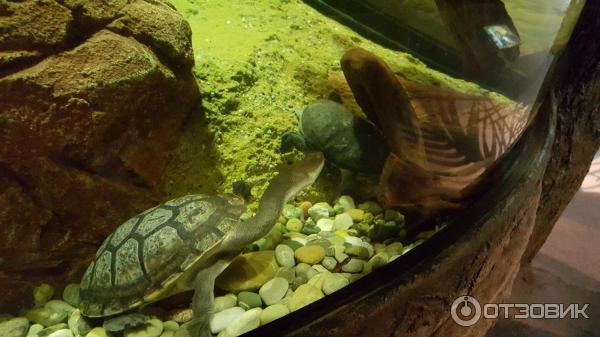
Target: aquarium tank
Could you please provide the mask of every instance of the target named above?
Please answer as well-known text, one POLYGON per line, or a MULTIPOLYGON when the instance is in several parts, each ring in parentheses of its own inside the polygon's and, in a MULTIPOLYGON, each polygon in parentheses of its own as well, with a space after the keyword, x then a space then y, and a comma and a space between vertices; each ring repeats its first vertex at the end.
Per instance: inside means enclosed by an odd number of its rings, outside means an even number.
POLYGON ((75 1, 0 1, 0 286, 6 294, 0 301, 0 337, 145 337, 274 336, 278 322, 309 312, 314 305, 334 311, 341 295, 352 297, 351 286, 364 277, 378 278, 410 269, 389 267, 417 265, 420 246, 453 230, 453 220, 471 211, 472 204, 498 181, 497 173, 524 148, 516 145, 534 121, 554 60, 562 54, 586 1, 582 0, 235 0, 75 1))

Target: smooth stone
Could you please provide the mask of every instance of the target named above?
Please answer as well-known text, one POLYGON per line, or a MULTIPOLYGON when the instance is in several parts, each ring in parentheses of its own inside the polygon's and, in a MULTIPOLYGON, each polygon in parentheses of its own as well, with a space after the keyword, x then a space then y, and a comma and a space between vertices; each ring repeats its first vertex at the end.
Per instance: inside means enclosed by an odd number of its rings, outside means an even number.
POLYGON ((301 231, 301 233, 308 235, 319 233, 322 231, 321 228, 320 228, 315 225, 309 225, 305 224, 301 231))
POLYGON ((285 245, 293 249, 294 251, 303 246, 304 245, 296 241, 292 240, 284 240, 282 243, 282 245, 285 245))
POLYGON ((287 245, 279 244, 275 249, 275 256, 279 266, 286 267, 292 267, 296 264, 294 256, 294 250, 288 246, 287 245))
POLYGON ((334 227, 333 225, 334 230, 348 230, 354 223, 352 218, 349 214, 345 213, 341 213, 343 214, 338 214, 335 218, 334 223, 334 227))
POLYGON ((307 280, 318 273, 316 270, 315 270, 309 265, 305 263, 299 263, 295 268, 295 270, 296 276, 303 275, 307 277, 307 280))
POLYGON ((329 270, 328 270, 320 264, 316 264, 311 267, 319 273, 329 273, 329 270))
POLYGON ((124 331, 124 337, 158 337, 162 334, 163 330, 163 326, 162 322, 158 319, 154 318, 147 321, 145 325, 139 327, 133 328, 129 328, 124 331))
POLYGON ((322 218, 317 221, 316 226, 322 231, 332 231, 334 227, 334 220, 332 220, 328 218, 322 218))
POLYGON ((292 239, 291 240, 291 241, 295 241, 296 242, 302 246, 306 245, 308 241, 308 240, 304 238, 297 237, 292 239))
POLYGON ((402 243, 400 242, 395 242, 386 246, 386 247, 384 250, 384 252, 388 254, 389 256, 396 255, 401 255, 403 251, 404 248, 402 243))
POLYGON ((394 221, 400 224, 403 224, 404 222, 404 215, 399 212, 395 210, 387 209, 384 214, 384 219, 387 221, 394 221))
POLYGON ((149 321, 149 317, 146 315, 138 313, 131 313, 112 318, 104 321, 103 326, 104 329, 109 332, 117 332, 122 331, 129 328, 133 328, 140 327, 145 324, 149 321))
POLYGON ((371 201, 367 201, 362 203, 358 205, 358 208, 370 213, 376 216, 380 214, 384 211, 383 210, 379 204, 375 202, 371 201))
POLYGON ((239 336, 260 326, 260 316, 262 312, 262 308, 255 308, 245 312, 237 319, 227 326, 226 331, 229 334, 233 336, 239 336))
POLYGON ((211 333, 216 334, 225 329, 234 321, 240 317, 245 313, 244 309, 240 307, 233 307, 224 310, 218 313, 214 314, 210 324, 211 333))
POLYGON ((34 303, 36 307, 40 307, 44 305, 47 301, 51 299, 54 294, 54 288, 48 284, 44 283, 42 284, 41 284, 33 290, 34 302, 34 303))
POLYGON ((71 283, 66 286, 63 290, 62 296, 64 301, 71 305, 75 307, 78 307, 81 300, 80 299, 80 285, 75 283, 71 283))
POLYGON ((287 306, 283 304, 276 304, 269 306, 262 311, 260 317, 260 321, 261 325, 263 325, 273 321, 286 315, 290 313, 290 312, 287 306))
POLYGON ((344 239, 349 236, 351 235, 349 235, 347 230, 339 230, 334 232, 336 236, 341 237, 339 238, 344 238, 344 239))
POLYGON ((341 195, 336 202, 340 207, 342 212, 345 212, 350 210, 356 208, 353 198, 347 195, 341 195))
MULTIPOLYGON (((174 332, 178 330, 179 329, 179 325, 177 322, 171 320, 163 322, 163 330, 166 331, 172 331, 174 332)), ((235 294, 234 297, 235 299, 235 294)), ((164 335, 164 332, 163 333, 164 335)))
MULTIPOLYGON (((74 337, 74 336, 73 332, 69 329, 63 329, 52 332, 52 333, 46 336, 50 337, 74 337)), ((40 337, 42 337, 41 335, 40 337)))
POLYGON ((53 311, 66 314, 66 315, 70 315, 76 308, 72 306, 66 302, 61 300, 50 300, 44 304, 44 307, 53 311))
POLYGON ((339 245, 343 246, 345 242, 345 240, 343 237, 335 236, 331 236, 333 237, 328 237, 327 239, 331 244, 332 245, 339 245))
POLYGON ((376 222, 373 226, 369 231, 368 235, 374 240, 383 241, 395 236, 398 232, 400 227, 398 226, 396 222, 392 221, 387 221, 382 224, 376 222))
POLYGON ((348 236, 344 238, 346 243, 350 244, 352 246, 361 246, 362 242, 363 242, 360 238, 353 236, 348 236))
POLYGON ((213 304, 214 312, 216 313, 235 306, 237 304, 237 300, 238 300, 235 294, 226 294, 228 295, 220 296, 215 298, 213 304))
POLYGON ((266 283, 260 288, 259 293, 260 297, 266 305, 272 305, 277 303, 284 297, 287 292, 289 288, 289 284, 287 280, 280 277, 276 277, 266 283))
POLYGON ((68 328, 68 325, 64 323, 60 323, 43 329, 38 332, 37 335, 40 337, 45 337, 59 330, 66 329, 68 328))
POLYGON ((288 239, 301 238, 306 238, 306 235, 301 233, 295 232, 288 232, 284 234, 284 237, 288 239))
POLYGON ((84 337, 109 337, 106 331, 106 330, 101 327, 97 327, 93 329, 84 337))
POLYGON ((375 243, 373 246, 376 254, 377 253, 385 252, 386 247, 388 247, 385 244, 381 243, 375 243))
POLYGON ((286 224, 286 229, 292 232, 301 232, 302 229, 304 225, 301 220, 300 220, 296 218, 292 218, 288 220, 286 224))
MULTIPOLYGON (((191 308, 186 308, 182 309, 175 309, 171 311, 167 314, 167 319, 172 320, 178 323, 185 323, 191 320, 193 316, 193 312, 191 308)), ((236 303, 237 301, 237 296, 236 298, 236 303)))
POLYGON ((322 248, 327 249, 330 245, 331 247, 331 243, 329 240, 320 238, 317 238, 317 239, 309 241, 306 246, 310 246, 315 245, 321 246, 322 248))
POLYGON ((86 321, 81 314, 79 309, 75 309, 68 319, 68 326, 75 336, 76 335, 83 336, 87 334, 91 329, 90 325, 86 321))
POLYGON ((327 218, 334 212, 330 205, 326 203, 317 203, 308 209, 308 213, 310 217, 313 221, 317 221, 323 218, 327 218))
POLYGON ((292 296, 289 303, 289 307, 290 311, 295 311, 324 297, 324 295, 321 290, 316 287, 312 285, 307 284, 303 284, 297 288, 292 296))
POLYGON ((29 322, 27 318, 21 317, 16 318, 12 318, 4 322, 0 323, 0 337, 23 337, 27 334, 29 327, 29 322))
POLYGON ((350 284, 349 280, 345 277, 339 274, 331 273, 324 279, 322 286, 322 290, 326 296, 350 284))
POLYGON ((375 253, 375 251, 372 245, 368 242, 364 240, 363 241, 361 244, 362 247, 366 248, 368 252, 368 256, 369 258, 373 256, 375 253))
POLYGON ((252 292, 246 291, 242 291, 237 295, 238 301, 238 306, 246 310, 247 310, 258 307, 262 307, 262 303, 261 296, 259 296, 259 294, 252 292))
POLYGON ((312 265, 321 262, 325 256, 325 250, 323 247, 316 245, 310 246, 305 246, 298 249, 294 252, 294 256, 299 262, 308 264, 312 265))
POLYGON ((358 246, 350 246, 345 249, 344 253, 350 256, 352 256, 357 257, 361 259, 365 259, 365 260, 369 258, 369 252, 366 247, 358 246))
POLYGON ((310 234, 306 236, 307 244, 316 240, 320 239, 320 236, 315 233, 311 233, 313 234, 310 234))
POLYGON ((295 271, 293 268, 289 267, 280 267, 276 273, 276 277, 280 277, 286 279, 290 285, 294 280, 295 276, 295 271))
POLYGON ((377 269, 387 264, 389 260, 387 254, 385 253, 379 253, 375 255, 365 264, 363 271, 365 273, 369 273, 373 270, 377 269))
POLYGON ((160 337, 175 337, 175 331, 169 330, 163 330, 162 335, 161 333, 160 337))
POLYGON ((298 206, 298 208, 302 209, 304 217, 305 218, 307 218, 309 215, 308 210, 312 207, 312 203, 309 201, 302 201, 298 206))
POLYGON ((37 333, 40 331, 44 329, 44 328, 41 324, 37 324, 37 323, 30 326, 28 332, 27 331, 27 336, 37 336, 37 333))
POLYGON ((336 253, 343 253, 345 249, 345 246, 343 245, 335 245, 328 247, 326 250, 326 256, 330 256, 331 257, 335 256, 336 253))
POLYGON ((392 262, 393 261, 402 255, 394 255, 389 258, 389 262, 388 263, 392 262))
POLYGON ((318 274, 312 277, 307 283, 308 285, 312 285, 316 287, 317 289, 321 290, 325 279, 330 273, 328 271, 327 274, 318 274))
POLYGON ((362 260, 354 258, 351 258, 347 263, 342 266, 342 271, 350 273, 361 273, 364 267, 365 262, 362 260))
POLYGON ((217 278, 215 284, 218 288, 231 292, 250 291, 258 289, 265 283, 274 277, 279 266, 276 260, 274 251, 261 251, 238 255, 228 267, 217 278))
POLYGON ((295 290, 302 285, 307 283, 308 281, 308 277, 305 275, 297 275, 291 285, 292 290, 295 290))
POLYGON ((14 316, 10 314, 0 314, 0 323, 7 321, 13 318, 14 318, 14 316))
POLYGON ((347 211, 346 210, 346 214, 350 215, 350 216, 354 222, 359 222, 363 220, 364 218, 365 213, 364 210, 358 209, 354 208, 356 209, 351 209, 347 211))
POLYGON ((44 326, 51 326, 63 322, 67 319, 67 315, 64 313, 60 313, 50 309, 46 308, 36 308, 28 311, 26 315, 27 319, 32 322, 40 324, 44 326))
POLYGON ((337 262, 335 258, 328 256, 326 257, 325 257, 321 263, 321 265, 325 268, 330 271, 334 270, 337 265, 337 262))
POLYGON ((282 215, 287 219, 296 219, 303 220, 304 218, 304 211, 298 207, 294 207, 296 206, 290 204, 286 204, 283 209, 282 211, 282 215))
POLYGON ((346 278, 348 279, 350 283, 352 283, 358 280, 364 276, 366 274, 360 273, 355 273, 353 274, 349 274, 351 275, 346 278))

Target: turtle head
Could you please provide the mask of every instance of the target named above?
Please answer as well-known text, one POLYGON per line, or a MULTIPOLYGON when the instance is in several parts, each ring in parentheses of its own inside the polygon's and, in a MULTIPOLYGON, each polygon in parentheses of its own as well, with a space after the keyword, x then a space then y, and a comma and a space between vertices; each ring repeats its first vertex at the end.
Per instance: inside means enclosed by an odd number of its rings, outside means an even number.
POLYGON ((286 153, 291 151, 295 148, 303 152, 305 152, 307 149, 305 138, 300 134, 295 132, 287 132, 282 135, 281 139, 280 150, 279 148, 280 153, 286 153))

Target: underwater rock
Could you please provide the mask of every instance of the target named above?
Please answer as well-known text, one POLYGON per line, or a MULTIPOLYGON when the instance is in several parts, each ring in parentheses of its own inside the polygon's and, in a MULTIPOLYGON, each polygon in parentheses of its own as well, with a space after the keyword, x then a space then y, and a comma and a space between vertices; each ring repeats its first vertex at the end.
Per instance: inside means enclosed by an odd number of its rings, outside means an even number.
POLYGON ((322 290, 325 295, 329 295, 334 292, 346 286, 350 283, 348 279, 342 275, 338 274, 330 273, 332 274, 327 275, 324 280, 322 286, 322 290))
POLYGON ((193 60, 190 28, 181 15, 161 1, 143 2, 116 1, 106 2, 76 0, 70 1, 24 0, 0 4, 4 27, 0 33, 0 55, 0 69, 3 75, 0 81, 0 121, 2 131, 0 135, 0 210, 0 254, 4 259, 0 286, 6 293, 0 300, 0 311, 9 311, 31 299, 27 294, 42 280, 59 287, 79 278, 92 255, 106 235, 131 216, 155 204, 160 197, 163 173, 180 135, 181 126, 200 96, 191 71, 193 60))
POLYGON ((48 301, 53 297, 54 291, 55 291, 53 287, 48 284, 44 283, 34 288, 33 293, 34 303, 35 307, 42 307, 48 301))
POLYGON ((36 308, 28 311, 26 314, 27 319, 32 322, 40 324, 47 327, 63 322, 67 319, 66 313, 60 313, 50 309, 44 308, 36 308))
POLYGON ((290 247, 286 245, 282 244, 281 244, 276 247, 275 252, 276 259, 280 267, 291 267, 295 266, 294 250, 290 247))
POLYGON ((24 337, 29 329, 29 323, 28 319, 21 317, 17 318, 14 318, 4 322, 0 323, 0 337, 24 337))
POLYGON ((149 319, 149 317, 145 315, 137 313, 131 313, 112 318, 104 321, 103 326, 104 329, 109 332, 117 332, 122 331, 128 328, 133 328, 138 327, 145 324, 149 319))
POLYGON ((262 302, 261 297, 259 294, 253 292, 245 291, 241 291, 237 296, 238 302, 238 306, 246 310, 262 306, 262 302))
POLYGON ((295 257, 299 262, 304 263, 311 265, 316 264, 322 261, 325 256, 325 250, 323 247, 316 245, 309 246, 305 246, 298 249, 294 252, 295 257))
POLYGON ((281 277, 276 277, 266 283, 260 288, 259 293, 263 301, 267 305, 272 305, 278 303, 285 295, 289 288, 289 284, 287 280, 281 277))
POLYGON ((80 285, 75 283, 71 283, 66 286, 65 287, 62 294, 63 300, 69 304, 77 308, 81 300, 80 297, 80 285))
POLYGON ((237 303, 237 297, 233 294, 228 294, 223 296, 215 297, 213 304, 214 312, 216 313, 235 306, 237 303))
POLYGON ((210 323, 210 328, 212 333, 216 334, 220 332, 229 326, 232 322, 236 320, 244 314, 245 310, 240 307, 232 307, 215 314, 212 319, 210 323))
POLYGON ((123 336, 126 337, 159 337, 163 330, 163 325, 161 321, 155 318, 149 320, 143 325, 138 327, 132 328, 128 328, 124 331, 123 336))
POLYGON ((286 315, 290 312, 287 306, 283 304, 276 304, 269 306, 262 311, 260 317, 260 321, 261 325, 263 325, 282 317, 286 315))
POLYGON ((259 308, 255 308, 249 310, 244 313, 238 318, 231 323, 225 330, 228 335, 233 336, 238 336, 256 328, 260 326, 260 315, 263 309, 259 308))
POLYGON ((324 295, 321 290, 316 287, 312 285, 306 284, 302 284, 294 293, 290 301, 289 306, 290 311, 295 311, 303 307, 324 297, 324 295))
POLYGON ((259 251, 240 255, 233 260, 226 270, 217 277, 215 284, 218 288, 231 292, 250 291, 259 289, 265 283, 274 277, 279 267, 276 260, 274 251, 259 251))

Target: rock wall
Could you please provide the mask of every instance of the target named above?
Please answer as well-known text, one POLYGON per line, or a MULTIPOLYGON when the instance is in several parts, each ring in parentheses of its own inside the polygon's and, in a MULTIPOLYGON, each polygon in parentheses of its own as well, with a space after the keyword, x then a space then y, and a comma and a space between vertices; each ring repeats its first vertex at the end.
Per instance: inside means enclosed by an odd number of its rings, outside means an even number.
POLYGON ((179 137, 182 124, 197 101, 199 93, 191 71, 194 62, 191 44, 191 31, 187 23, 165 0, 148 1, 26 0, 0 2, 0 136, 0 288, 4 290, 0 303, 0 312, 14 311, 18 305, 30 301, 31 287, 43 281, 60 285, 67 281, 77 281, 101 241, 124 220, 161 200, 163 187, 162 176, 179 137))

